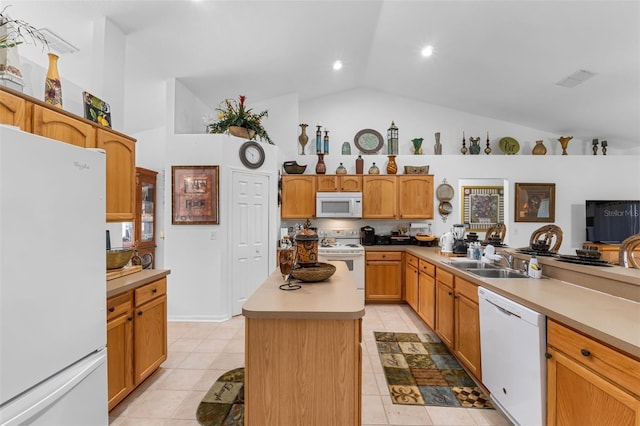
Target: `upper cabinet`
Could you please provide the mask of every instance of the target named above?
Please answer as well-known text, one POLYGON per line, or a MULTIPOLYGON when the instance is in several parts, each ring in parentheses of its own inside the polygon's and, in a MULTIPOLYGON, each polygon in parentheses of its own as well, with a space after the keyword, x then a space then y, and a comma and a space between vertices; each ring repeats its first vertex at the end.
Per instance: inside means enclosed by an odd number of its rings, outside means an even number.
POLYGON ((368 219, 395 219, 397 211, 396 208, 396 176, 384 175, 363 176, 363 218, 368 219))
POLYGON ((0 123, 17 126, 24 131, 30 131, 30 127, 27 127, 26 112, 26 100, 18 96, 13 95, 7 92, 0 91, 0 123))
POLYGON ((315 217, 315 205, 316 179, 316 175, 285 175, 281 176, 281 219, 303 219, 315 217))
POLYGON ((396 188, 398 203, 398 219, 433 219, 433 201, 434 197, 433 188, 433 175, 402 175, 397 177, 397 184, 396 188))
POLYGON ((19 126, 22 130, 63 142, 86 148, 100 148, 106 151, 106 221, 113 222, 133 221, 135 201, 135 144, 136 140, 90 121, 44 103, 36 99, 4 88, 0 88, 0 123, 19 126))
POLYGON ((316 175, 316 190, 319 192, 362 192, 362 175, 316 175))

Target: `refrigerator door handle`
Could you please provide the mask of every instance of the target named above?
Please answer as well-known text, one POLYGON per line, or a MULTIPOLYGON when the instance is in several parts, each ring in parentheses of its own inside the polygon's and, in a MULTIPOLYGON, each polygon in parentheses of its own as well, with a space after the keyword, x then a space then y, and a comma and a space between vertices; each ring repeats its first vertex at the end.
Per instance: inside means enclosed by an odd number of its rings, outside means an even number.
POLYGON ((0 406, 0 426, 9 426, 29 424, 31 419, 44 411, 59 400, 98 368, 106 362, 106 351, 104 349, 85 358, 15 398, 0 406))

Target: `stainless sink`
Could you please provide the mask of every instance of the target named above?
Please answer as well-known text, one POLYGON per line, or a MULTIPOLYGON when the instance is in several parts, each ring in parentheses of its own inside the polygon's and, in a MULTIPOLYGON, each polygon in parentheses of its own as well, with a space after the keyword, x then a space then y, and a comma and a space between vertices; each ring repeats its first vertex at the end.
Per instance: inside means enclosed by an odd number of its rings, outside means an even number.
POLYGON ((488 278, 531 278, 526 274, 516 270, 500 268, 466 268, 465 271, 476 275, 481 277, 488 278))
POLYGON ((500 267, 492 263, 483 262, 474 260, 450 260, 452 261, 444 262, 457 268, 464 269, 471 269, 469 268, 478 269, 496 269, 500 267))

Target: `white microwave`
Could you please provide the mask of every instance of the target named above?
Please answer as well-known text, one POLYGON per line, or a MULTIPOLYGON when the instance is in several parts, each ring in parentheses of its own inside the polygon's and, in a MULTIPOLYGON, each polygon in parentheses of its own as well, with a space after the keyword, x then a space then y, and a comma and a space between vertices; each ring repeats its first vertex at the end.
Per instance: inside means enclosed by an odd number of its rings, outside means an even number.
POLYGON ((362 192, 316 192, 316 217, 321 218, 362 218, 362 192))

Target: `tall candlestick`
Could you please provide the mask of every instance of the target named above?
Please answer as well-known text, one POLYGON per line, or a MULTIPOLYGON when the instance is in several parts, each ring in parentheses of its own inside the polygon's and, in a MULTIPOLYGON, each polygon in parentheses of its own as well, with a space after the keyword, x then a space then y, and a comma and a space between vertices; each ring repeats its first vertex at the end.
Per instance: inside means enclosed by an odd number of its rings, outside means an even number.
POLYGON ((329 131, 325 129, 324 142, 324 152, 325 154, 329 154, 329 137, 328 135, 329 131))
POLYGON ((316 136, 316 152, 318 153, 322 153, 322 136, 321 127, 319 123, 318 124, 316 127, 317 127, 316 136))

